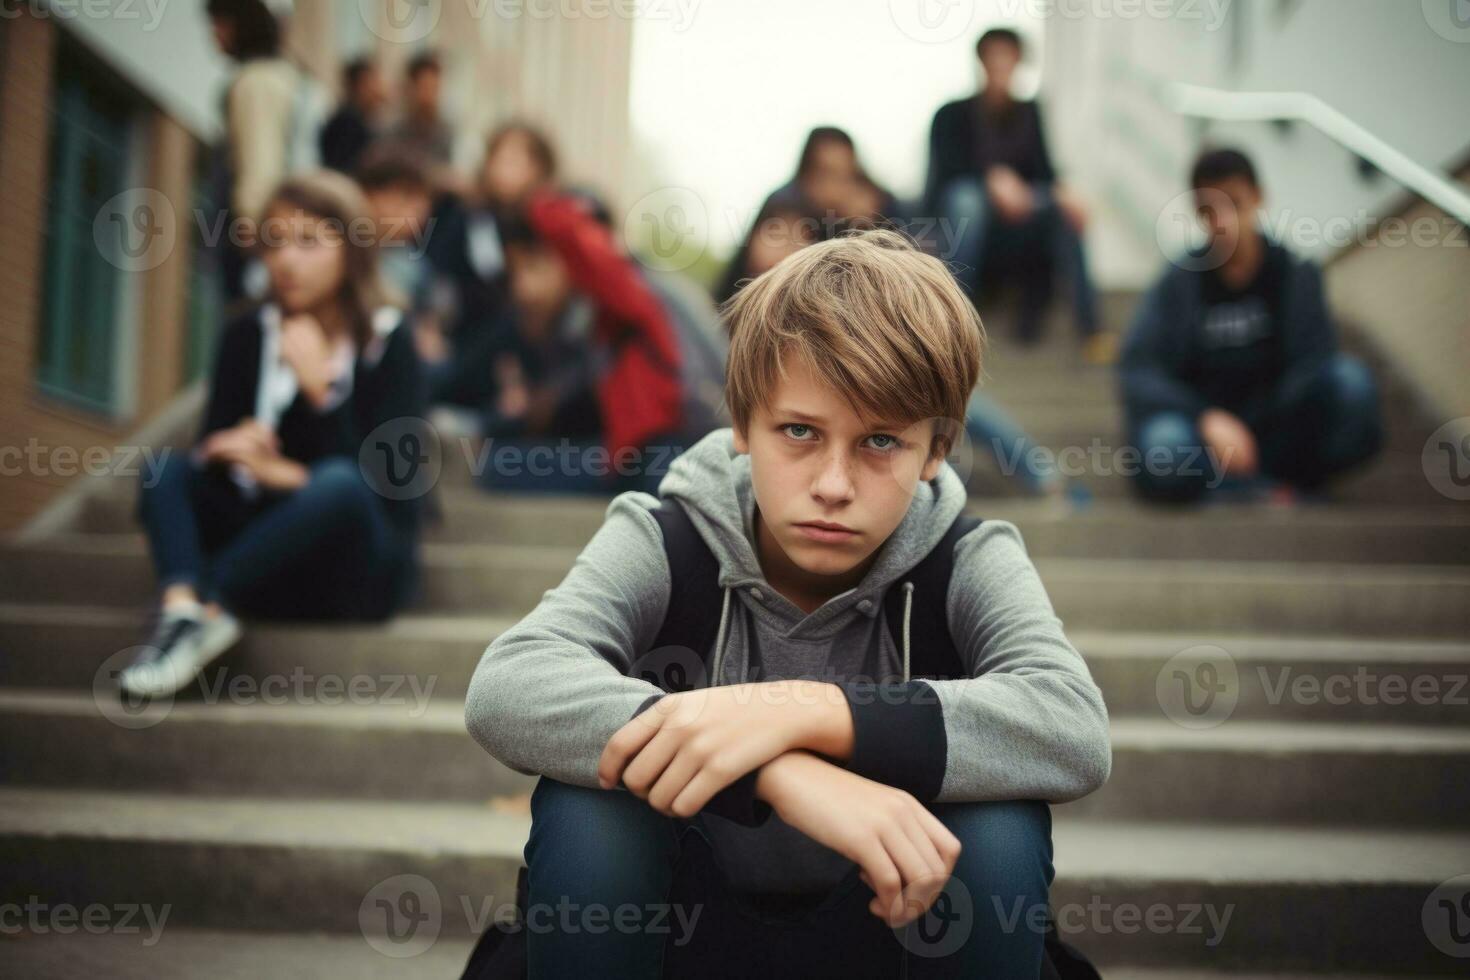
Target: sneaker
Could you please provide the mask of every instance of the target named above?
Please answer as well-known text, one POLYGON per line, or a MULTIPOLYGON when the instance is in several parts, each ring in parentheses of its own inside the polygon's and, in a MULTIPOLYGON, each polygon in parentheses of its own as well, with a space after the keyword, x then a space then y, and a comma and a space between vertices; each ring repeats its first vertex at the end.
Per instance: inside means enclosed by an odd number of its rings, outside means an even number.
POLYGON ((1101 330, 1091 334, 1083 343, 1082 356, 1085 363, 1091 366, 1110 366, 1117 361, 1119 352, 1118 337, 1113 331, 1101 330))
POLYGON ((165 612, 137 660, 120 673, 119 682, 124 691, 136 697, 161 697, 175 694, 193 681, 206 666, 236 643, 241 635, 240 622, 224 610, 213 616, 204 616, 201 610, 192 608, 181 612, 165 612))

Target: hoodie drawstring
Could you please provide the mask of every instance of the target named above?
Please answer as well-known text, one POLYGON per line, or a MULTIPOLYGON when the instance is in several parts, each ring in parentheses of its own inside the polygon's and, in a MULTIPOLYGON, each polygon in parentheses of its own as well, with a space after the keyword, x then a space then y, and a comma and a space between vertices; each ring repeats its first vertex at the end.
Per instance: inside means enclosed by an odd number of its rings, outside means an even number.
POLYGON ((913 582, 905 582, 903 586, 904 594, 904 606, 902 632, 902 679, 905 684, 910 680, 910 629, 913 594, 915 589, 913 582))
POLYGON ((731 591, 728 585, 723 591, 721 613, 714 650, 712 670, 709 687, 719 686, 721 665, 726 637, 731 591))

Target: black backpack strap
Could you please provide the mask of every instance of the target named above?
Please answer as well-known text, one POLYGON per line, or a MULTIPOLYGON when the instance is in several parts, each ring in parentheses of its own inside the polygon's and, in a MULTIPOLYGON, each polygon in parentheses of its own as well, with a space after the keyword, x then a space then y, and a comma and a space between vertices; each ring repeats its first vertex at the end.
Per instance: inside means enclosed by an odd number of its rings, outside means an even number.
POLYGON ((901 651, 903 643, 904 583, 913 583, 914 591, 910 622, 910 678, 944 679, 962 676, 963 666, 947 624, 947 596, 954 563, 954 552, 957 542, 982 522, 980 517, 961 513, 933 549, 908 573, 891 584, 884 598, 885 618, 896 649, 901 651))
MULTIPOLYGON (((671 591, 665 617, 652 649, 679 646, 693 651, 702 659, 708 658, 716 640, 723 596, 718 584, 719 564, 680 503, 666 498, 652 514, 660 526, 671 579, 671 591)), ((670 690, 685 690, 694 685, 676 678, 649 678, 670 690)))

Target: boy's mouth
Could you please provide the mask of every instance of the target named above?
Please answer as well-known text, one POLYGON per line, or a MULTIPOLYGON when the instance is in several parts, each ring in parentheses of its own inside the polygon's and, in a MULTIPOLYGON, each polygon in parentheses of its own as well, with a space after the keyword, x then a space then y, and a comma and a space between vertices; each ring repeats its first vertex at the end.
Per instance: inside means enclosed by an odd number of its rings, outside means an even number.
POLYGON ((794 524, 797 531, 812 540, 824 543, 839 543, 849 541, 859 533, 855 530, 844 525, 821 521, 811 521, 794 524))

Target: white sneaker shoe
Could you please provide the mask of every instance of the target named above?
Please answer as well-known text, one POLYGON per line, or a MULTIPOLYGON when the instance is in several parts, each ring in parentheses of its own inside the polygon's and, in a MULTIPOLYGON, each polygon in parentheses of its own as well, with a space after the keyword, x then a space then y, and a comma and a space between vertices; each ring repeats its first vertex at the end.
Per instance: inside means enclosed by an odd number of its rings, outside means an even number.
POLYGON ((119 682, 124 691, 133 696, 146 698, 172 696, 192 682, 207 665, 238 642, 242 632, 238 619, 222 610, 213 616, 204 616, 201 610, 191 608, 182 612, 165 612, 138 659, 120 673, 119 682))

